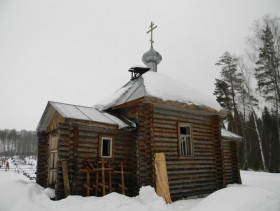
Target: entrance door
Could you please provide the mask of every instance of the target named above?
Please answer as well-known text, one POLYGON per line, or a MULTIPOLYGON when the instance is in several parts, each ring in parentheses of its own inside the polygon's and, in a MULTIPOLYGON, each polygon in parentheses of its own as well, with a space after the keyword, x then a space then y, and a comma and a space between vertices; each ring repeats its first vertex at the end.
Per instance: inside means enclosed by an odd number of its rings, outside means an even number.
POLYGON ((58 157, 57 148, 57 139, 58 141, 57 135, 53 134, 55 135, 51 134, 49 140, 49 157, 48 174, 48 185, 50 186, 54 186, 56 182, 57 174, 57 161, 58 157))

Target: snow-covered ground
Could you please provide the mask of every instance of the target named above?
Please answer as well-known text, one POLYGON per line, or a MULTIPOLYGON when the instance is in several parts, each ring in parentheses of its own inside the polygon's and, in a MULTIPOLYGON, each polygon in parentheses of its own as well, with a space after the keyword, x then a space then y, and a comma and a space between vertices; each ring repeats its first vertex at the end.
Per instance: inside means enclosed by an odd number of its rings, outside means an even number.
POLYGON ((216 192, 203 199, 190 199, 177 201, 167 206, 162 199, 155 194, 153 188, 149 187, 143 187, 140 191, 139 196, 132 198, 116 193, 112 193, 102 197, 92 197, 70 196, 65 199, 58 201, 49 200, 54 194, 53 190, 43 188, 21 174, 18 174, 11 170, 7 171, 0 170, 0 211, 18 211, 22 210, 27 211, 78 211, 108 211, 112 210, 127 211, 155 211, 159 210, 172 211, 181 211, 185 210, 196 211, 210 210, 221 211, 229 211, 233 210, 244 211, 280 211, 280 174, 275 174, 260 172, 241 171, 243 185, 234 184, 216 192))

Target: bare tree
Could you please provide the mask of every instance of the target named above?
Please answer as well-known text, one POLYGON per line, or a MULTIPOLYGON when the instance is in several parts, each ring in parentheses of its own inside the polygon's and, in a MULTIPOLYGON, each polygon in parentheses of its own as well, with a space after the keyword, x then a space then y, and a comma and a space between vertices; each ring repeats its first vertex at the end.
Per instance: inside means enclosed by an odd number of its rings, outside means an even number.
POLYGON ((273 107, 276 114, 277 122, 279 149, 280 151, 280 18, 276 17, 271 18, 268 14, 261 19, 255 21, 251 29, 252 34, 247 38, 248 49, 247 47, 246 51, 247 55, 251 62, 251 66, 255 66, 255 75, 258 82, 258 90, 267 101, 270 102, 270 107, 273 107))
MULTIPOLYGON (((244 58, 239 58, 238 61, 238 66, 240 70, 242 77, 243 84, 244 88, 243 96, 244 100, 244 110, 248 109, 252 114, 256 133, 257 135, 258 143, 261 155, 264 171, 267 171, 266 161, 265 159, 263 147, 263 142, 260 133, 257 123, 257 119, 255 109, 258 109, 257 99, 254 96, 254 90, 251 85, 252 73, 246 65, 243 59, 244 58)), ((245 158, 247 154, 247 143, 244 143, 245 149, 244 148, 245 154, 245 158)), ((247 158, 246 158, 245 159, 248 163, 247 158)))

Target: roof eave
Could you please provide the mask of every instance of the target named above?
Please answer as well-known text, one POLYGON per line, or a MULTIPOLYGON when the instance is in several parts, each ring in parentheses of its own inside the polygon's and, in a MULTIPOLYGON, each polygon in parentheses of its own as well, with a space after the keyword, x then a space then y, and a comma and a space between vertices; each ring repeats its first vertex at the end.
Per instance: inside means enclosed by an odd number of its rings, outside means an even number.
POLYGON ((56 110, 51 103, 51 101, 48 101, 48 102, 43 113, 39 122, 36 129, 37 132, 41 132, 45 130, 50 122, 56 110))
POLYGON ((241 142, 243 138, 241 136, 240 138, 228 136, 222 136, 222 138, 227 140, 230 141, 240 141, 241 142))
POLYGON ((212 108, 205 106, 201 106, 193 104, 189 104, 181 102, 168 100, 166 101, 162 100, 162 99, 150 96, 145 96, 131 101, 115 106, 111 107, 110 109, 114 110, 121 109, 129 107, 135 106, 140 103, 148 103, 159 104, 163 105, 172 106, 180 108, 184 108, 192 110, 201 111, 206 113, 218 115, 222 117, 224 117, 227 115, 227 111, 222 109, 223 110, 218 111, 212 108))

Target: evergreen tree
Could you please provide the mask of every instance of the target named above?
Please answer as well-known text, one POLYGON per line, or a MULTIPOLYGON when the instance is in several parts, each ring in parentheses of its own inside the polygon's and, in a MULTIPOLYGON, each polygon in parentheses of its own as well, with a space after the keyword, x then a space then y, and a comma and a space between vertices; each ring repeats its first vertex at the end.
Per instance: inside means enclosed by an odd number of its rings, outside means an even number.
POLYGON ((237 70, 237 59, 228 52, 225 52, 220 58, 216 65, 221 67, 220 75, 221 73, 221 79, 216 79, 215 87, 215 91, 214 93, 216 96, 217 100, 223 108, 225 108, 229 110, 229 114, 228 119, 230 125, 232 125, 232 131, 238 133, 238 125, 239 123, 237 103, 237 95, 241 90, 242 84, 242 80, 241 75, 237 70), (233 115, 233 120, 231 123, 230 120, 231 115, 233 115))
POLYGON ((271 101, 275 101, 279 102, 280 97, 279 82, 280 84, 279 69, 279 58, 277 58, 276 53, 274 49, 274 45, 273 36, 271 32, 270 27, 267 25, 265 29, 263 30, 263 34, 261 37, 262 42, 262 46, 259 50, 259 58, 257 62, 256 63, 257 67, 255 70, 255 74, 258 84, 258 88, 263 94, 266 100, 271 101))
MULTIPOLYGON (((261 153, 259 145, 258 139, 255 127, 255 124, 256 122, 254 117, 253 114, 250 114, 249 117, 248 122, 247 120, 246 127, 249 129, 245 131, 247 132, 246 133, 248 145, 248 164, 249 168, 251 168, 255 170, 261 170, 263 165, 262 164, 262 160, 261 153)), ((261 121, 259 120, 257 120, 257 124, 259 128, 261 125, 261 121)))
POLYGON ((262 129, 262 134, 264 142, 264 149, 268 167, 269 172, 278 172, 280 167, 279 160, 279 156, 277 156, 279 153, 277 125, 276 123, 277 119, 276 116, 270 113, 267 107, 265 107, 263 112, 262 115, 263 128, 262 129))
POLYGON ((232 104, 232 100, 230 96, 230 94, 229 85, 225 82, 219 79, 214 79, 216 80, 215 87, 214 95, 216 95, 216 99, 217 101, 222 107, 227 109, 228 110, 232 110, 233 106, 232 104))
POLYGON ((266 100, 271 102, 274 106, 276 114, 277 121, 276 121, 278 133, 278 140, 280 146, 280 128, 279 117, 280 95, 280 88, 279 63, 280 59, 277 55, 276 51, 274 48, 274 38, 270 28, 268 25, 266 25, 261 37, 262 45, 259 50, 259 57, 256 63, 257 67, 255 69, 255 76, 257 80, 258 84, 258 89, 263 95, 266 100))

